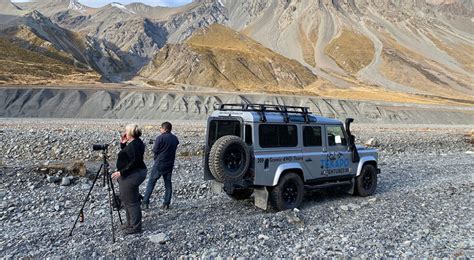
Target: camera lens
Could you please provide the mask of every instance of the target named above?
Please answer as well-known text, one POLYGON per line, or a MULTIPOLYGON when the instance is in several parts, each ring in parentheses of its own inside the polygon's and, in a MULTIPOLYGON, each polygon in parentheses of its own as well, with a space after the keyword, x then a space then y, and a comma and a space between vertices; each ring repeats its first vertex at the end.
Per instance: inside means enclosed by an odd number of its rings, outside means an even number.
POLYGON ((94 144, 93 146, 93 150, 96 151, 100 150, 104 150, 108 149, 108 144, 94 144))

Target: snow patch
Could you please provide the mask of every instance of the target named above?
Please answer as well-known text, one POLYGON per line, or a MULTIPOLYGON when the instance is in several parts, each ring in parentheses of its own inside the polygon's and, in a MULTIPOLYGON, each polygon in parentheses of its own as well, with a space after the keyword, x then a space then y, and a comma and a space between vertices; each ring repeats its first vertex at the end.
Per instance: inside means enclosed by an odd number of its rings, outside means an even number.
POLYGON ((127 13, 132 14, 136 14, 135 12, 128 9, 127 8, 127 7, 119 3, 114 3, 116 2, 112 3, 111 2, 111 6, 118 8, 127 13))
POLYGON ((70 2, 68 8, 69 9, 81 12, 82 13, 86 12, 85 7, 81 4, 76 1, 78 0, 70 0, 70 2))

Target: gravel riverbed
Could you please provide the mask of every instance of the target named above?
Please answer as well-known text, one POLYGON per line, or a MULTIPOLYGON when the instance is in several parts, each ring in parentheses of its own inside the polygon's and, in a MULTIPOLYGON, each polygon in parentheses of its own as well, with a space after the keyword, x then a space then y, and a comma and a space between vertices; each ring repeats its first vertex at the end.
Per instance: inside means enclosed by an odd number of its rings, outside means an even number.
MULTIPOLYGON (((336 190, 307 191, 303 205, 299 209, 281 212, 265 212, 253 206, 253 198, 237 202, 223 194, 214 194, 202 177, 202 151, 204 144, 205 122, 176 122, 173 127, 181 142, 173 176, 174 194, 171 210, 165 211, 158 209, 164 189, 161 181, 157 184, 150 209, 144 212, 144 233, 125 237, 117 228, 117 243, 111 244, 111 230, 107 191, 98 181, 84 210, 85 221, 77 226, 72 236, 67 236, 84 198, 92 183, 91 178, 71 176, 56 171, 57 178, 48 177, 37 170, 43 164, 84 160, 90 176, 100 165, 100 153, 91 150, 92 143, 110 143, 111 164, 118 150, 117 136, 127 122, 116 120, 79 120, 1 119, 0 124, 0 181, 0 257, 32 257, 36 258, 57 257, 184 257, 363 257, 377 258, 388 257, 474 257, 473 193, 474 187, 474 148, 466 142, 464 137, 474 126, 426 126, 355 124, 353 130, 359 144, 374 137, 379 148, 381 173, 376 194, 362 199, 336 190), (60 185, 66 177, 71 184, 60 185)), ((144 140, 153 139, 158 132, 159 121, 138 121, 144 127, 144 140)), ((152 155, 149 144, 146 157, 150 168, 152 155)), ((140 188, 144 192, 146 181, 140 188)))

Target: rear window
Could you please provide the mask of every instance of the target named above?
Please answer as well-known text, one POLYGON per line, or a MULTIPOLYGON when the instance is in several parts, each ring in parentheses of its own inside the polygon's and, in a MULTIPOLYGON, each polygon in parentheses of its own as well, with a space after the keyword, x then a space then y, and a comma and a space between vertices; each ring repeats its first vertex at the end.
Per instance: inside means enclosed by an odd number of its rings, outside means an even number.
POLYGON ((279 125, 267 124, 263 124, 259 126, 259 143, 262 148, 281 147, 296 147, 298 143, 297 131, 297 127, 294 125, 279 125))
POLYGON ((322 133, 321 129, 323 129, 319 126, 305 126, 303 132, 303 142, 305 147, 318 146, 322 146, 322 133))
POLYGON ((222 136, 230 135, 234 135, 240 137, 241 137, 241 129, 240 122, 236 120, 215 120, 210 122, 209 129, 209 145, 211 145, 222 136))

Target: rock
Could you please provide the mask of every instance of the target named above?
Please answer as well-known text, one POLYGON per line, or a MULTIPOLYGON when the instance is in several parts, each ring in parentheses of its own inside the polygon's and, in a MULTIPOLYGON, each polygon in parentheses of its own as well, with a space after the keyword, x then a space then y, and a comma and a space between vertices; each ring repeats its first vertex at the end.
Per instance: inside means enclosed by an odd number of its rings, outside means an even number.
POLYGON ((371 147, 377 147, 379 146, 379 142, 374 138, 371 138, 365 142, 365 145, 371 147))
POLYGON ((377 200, 377 198, 371 198, 367 200, 369 201, 367 202, 371 203, 375 203, 377 200))
POLYGON ((404 246, 410 246, 412 242, 409 240, 405 241, 403 243, 404 246))
POLYGON ((63 177, 60 185, 63 186, 69 186, 71 183, 71 179, 67 177, 64 177, 64 179, 63 177))
POLYGON ((48 183, 53 183, 58 181, 62 179, 61 178, 57 176, 47 176, 47 177, 46 179, 48 183))
POLYGON ((287 220, 289 224, 298 224, 303 223, 303 221, 300 217, 295 214, 290 214, 287 216, 287 220))
POLYGON ((351 203, 346 206, 352 210, 356 210, 361 208, 362 207, 356 204, 351 203))
POLYGON ((148 237, 150 241, 155 243, 164 244, 169 241, 169 239, 167 235, 163 233, 158 233, 160 234, 151 235, 148 237))
POLYGON ((348 211, 349 209, 350 208, 346 205, 342 205, 341 207, 340 205, 340 209, 345 210, 343 211, 348 211))
POLYGON ((268 236, 261 234, 259 235, 258 236, 258 240, 267 240, 270 238, 268 236))

